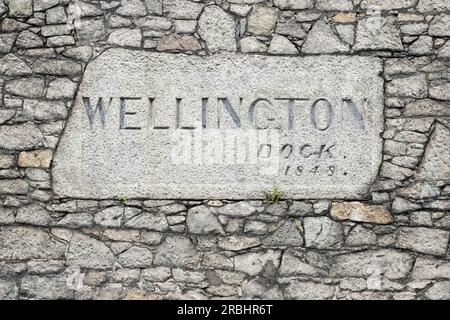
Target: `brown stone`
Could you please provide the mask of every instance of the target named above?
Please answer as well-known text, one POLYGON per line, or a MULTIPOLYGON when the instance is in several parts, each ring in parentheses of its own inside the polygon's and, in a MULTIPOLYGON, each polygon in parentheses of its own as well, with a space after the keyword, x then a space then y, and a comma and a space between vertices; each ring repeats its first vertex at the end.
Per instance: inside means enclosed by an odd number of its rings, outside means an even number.
POLYGON ((346 12, 348 13, 341 12, 337 14, 331 19, 335 22, 340 23, 350 23, 356 21, 356 14, 354 13, 346 12))
POLYGON ((37 150, 29 152, 24 151, 19 154, 19 158, 18 162, 20 167, 41 167, 46 168, 50 167, 50 165, 53 155, 53 151, 48 149, 44 149, 46 150, 37 150))
POLYGON ((158 44, 157 49, 159 51, 182 50, 186 51, 187 50, 200 50, 201 46, 198 40, 194 37, 190 35, 169 35, 162 38, 158 44))
POLYGON ((332 204, 331 212, 331 216, 336 219, 341 220, 350 220, 358 222, 364 222, 378 224, 388 224, 393 222, 393 218, 391 214, 388 209, 383 206, 379 205, 368 205, 358 202, 336 202, 332 204))

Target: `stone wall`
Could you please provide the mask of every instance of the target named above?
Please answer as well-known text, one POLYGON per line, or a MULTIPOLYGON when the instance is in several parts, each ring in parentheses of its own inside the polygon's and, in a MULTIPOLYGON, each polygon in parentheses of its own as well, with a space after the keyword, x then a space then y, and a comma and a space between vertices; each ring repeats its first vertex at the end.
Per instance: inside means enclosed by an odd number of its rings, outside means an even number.
POLYGON ((450 134, 450 2, 445 0, 83 0, 0 0, 0 299, 135 299, 200 298, 343 299, 450 299, 450 134), (52 191, 52 160, 86 65, 110 46, 204 56, 221 50, 244 54, 305 56, 325 54, 377 56, 384 61, 385 116, 383 161, 369 198, 360 202, 325 200, 283 201, 271 204, 260 201, 115 199, 104 200, 60 199, 52 191))

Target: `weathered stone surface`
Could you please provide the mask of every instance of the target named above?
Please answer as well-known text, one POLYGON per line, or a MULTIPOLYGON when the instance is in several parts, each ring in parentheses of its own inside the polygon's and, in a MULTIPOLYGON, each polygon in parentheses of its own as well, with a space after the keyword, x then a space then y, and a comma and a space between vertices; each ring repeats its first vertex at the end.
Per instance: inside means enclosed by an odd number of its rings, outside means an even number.
POLYGON ((79 74, 82 72, 81 65, 77 62, 72 61, 68 59, 40 59, 34 63, 33 67, 33 71, 36 73, 51 75, 64 76, 71 76, 79 74))
POLYGON ((211 212, 208 207, 202 206, 192 207, 188 212, 186 222, 189 232, 195 234, 200 234, 217 233, 224 234, 222 227, 215 216, 211 212))
POLYGON ((269 246, 303 246, 303 240, 302 236, 300 232, 297 228, 294 223, 288 220, 279 228, 272 234, 267 237, 263 240, 264 245, 269 246))
POLYGON ((142 1, 140 0, 122 0, 121 2, 121 6, 116 12, 121 15, 126 16, 145 16, 146 14, 146 9, 142 1))
POLYGON ((398 236, 396 244, 396 247, 404 249, 408 249, 419 252, 428 254, 439 255, 445 255, 447 250, 447 245, 449 240, 450 232, 442 230, 422 227, 408 228, 410 227, 401 227, 398 231, 398 236))
POLYGON ((278 285, 275 285, 263 277, 260 277, 255 279, 242 283, 243 297, 244 299, 248 299, 252 298, 253 299, 257 298, 262 299, 279 300, 283 299, 283 295, 278 285))
POLYGON ((9 16, 14 17, 26 17, 32 15, 32 10, 33 0, 14 0, 9 2, 9 16))
POLYGON ((346 239, 345 244, 348 246, 372 246, 377 244, 377 238, 375 233, 371 230, 365 228, 360 225, 356 225, 349 233, 346 239))
POLYGON ((258 6, 253 9, 248 18, 247 28, 249 32, 258 35, 270 35, 275 28, 277 20, 277 11, 275 8, 265 7, 260 7, 258 6))
POLYGON ((49 276, 36 276, 32 275, 30 276, 25 276, 22 281, 20 289, 21 293, 28 297, 28 298, 35 299, 53 300, 60 299, 72 299, 74 290, 67 285, 68 278, 63 275, 49 276))
POLYGON ((18 288, 15 282, 13 281, 2 280, 4 279, 0 280, 0 299, 3 300, 14 300, 18 299, 18 288))
POLYGON ((373 274, 383 274, 388 279, 397 279, 405 277, 411 268, 413 262, 413 258, 409 254, 388 249, 383 249, 379 250, 370 250, 354 253, 345 254, 337 256, 331 265, 330 274, 333 277, 338 276, 367 277, 373 274))
POLYGON ((278 266, 280 262, 281 252, 272 250, 270 250, 263 252, 253 253, 253 252, 235 256, 234 259, 235 270, 243 272, 252 276, 256 275, 263 271, 266 266, 271 267, 278 266))
POLYGON ((201 258, 201 254, 197 251, 195 247, 192 243, 190 239, 184 236, 180 236, 170 235, 172 236, 167 236, 165 240, 162 245, 160 245, 156 251, 154 262, 155 265, 160 265, 172 267, 187 267, 192 268, 199 265, 201 258))
POLYGON ((232 51, 236 51, 235 24, 232 17, 218 6, 208 6, 203 11, 198 23, 198 33, 206 43, 209 50, 213 52, 221 50, 232 51))
POLYGON ((429 97, 440 100, 450 100, 450 83, 445 83, 447 84, 435 85, 430 87, 429 93, 429 97))
POLYGON ((417 179, 429 181, 438 180, 450 180, 450 132, 446 127, 438 123, 430 137, 430 140, 426 147, 424 156, 415 176, 417 179))
MULTIPOLYGON (((161 106, 174 105, 178 96, 184 97, 181 103, 184 110, 178 119, 186 125, 197 127, 202 126, 202 97, 210 97, 208 110, 219 110, 223 122, 212 138, 217 139, 217 134, 227 128, 236 128, 236 122, 221 105, 236 107, 235 97, 244 97, 242 105, 236 112, 242 115, 241 128, 259 126, 245 117, 252 102, 258 97, 315 97, 306 103, 309 111, 303 112, 304 117, 294 117, 292 125, 296 129, 290 130, 286 112, 278 115, 282 131, 294 139, 305 136, 313 137, 320 132, 322 137, 332 139, 323 155, 324 161, 313 180, 306 171, 314 168, 320 147, 320 141, 307 148, 308 157, 304 174, 299 176, 294 173, 284 175, 280 187, 288 198, 312 197, 362 198, 377 173, 381 153, 382 107, 382 80, 377 76, 380 69, 379 60, 365 57, 337 58, 331 56, 300 58, 249 56, 222 54, 209 57, 176 56, 118 49, 111 49, 99 56, 88 67, 78 93, 74 108, 55 156, 53 169, 54 187, 57 194, 66 196, 110 198, 122 194, 132 197, 184 198, 262 198, 261 190, 271 190, 274 184, 270 175, 260 173, 258 166, 223 166, 220 171, 205 163, 191 164, 181 173, 178 162, 187 160, 179 137, 173 140, 175 118, 168 112, 161 114, 161 106), (138 100, 123 102, 137 112, 137 118, 120 112, 119 99, 112 99, 108 116, 103 118, 96 109, 99 95, 103 97, 104 109, 109 97, 117 97, 117 91, 127 97, 142 97, 138 100), (158 123, 162 121, 170 130, 156 130, 143 121, 148 115, 148 95, 155 96, 154 108, 158 110, 158 123), (331 118, 326 114, 329 107, 335 110, 333 129, 325 131, 331 118), (339 162, 340 171, 335 172, 334 154, 346 155, 339 162), (124 151, 122 145, 133 143, 136 156, 124 151), (181 159, 173 151, 161 148, 169 143, 183 154, 181 159), (328 107, 324 101, 312 102, 324 96, 334 102, 328 107), (86 113, 85 101, 81 97, 89 97, 91 111, 86 113), (367 116, 361 116, 365 98, 368 102, 367 116), (141 130, 127 130, 129 126, 140 126, 141 130), (108 74, 119 80, 111 84, 108 74), (314 121, 310 120, 311 106, 314 113, 314 121), (223 96, 231 100, 216 100, 223 96), (238 176, 242 179, 239 184, 235 183, 238 176), (166 87, 173 87, 175 91, 168 91, 166 87), (108 164, 98 168, 97 163, 108 164), (76 171, 73 167, 74 162, 78 163, 76 171), (173 82, 182 78, 183 83, 173 82)), ((265 108, 285 110, 286 102, 273 101, 265 108)), ((210 111, 206 125, 215 127, 217 113, 210 111)), ((260 114, 257 121, 268 122, 260 114)), ((278 161, 278 156, 274 155, 270 161, 278 161)), ((259 101, 258 108, 268 103, 259 101)))
POLYGON ((42 144, 44 139, 42 134, 39 130, 34 124, 30 123, 25 123, 25 124, 9 126, 0 126, 0 135, 2 138, 0 141, 0 148, 6 149, 19 150, 24 150, 38 147, 42 144))
POLYGON ((308 9, 312 8, 314 4, 314 0, 274 0, 274 5, 278 7, 283 10, 288 10, 292 9, 296 10, 299 9, 308 9))
POLYGON ((163 12, 166 13, 168 17, 179 19, 197 19, 200 13, 203 8, 203 4, 189 1, 181 0, 164 0, 163 5, 163 12))
POLYGON ((43 42, 41 38, 36 34, 32 32, 26 30, 26 31, 21 32, 18 36, 16 40, 16 46, 20 48, 24 48, 26 49, 30 48, 34 48, 43 46, 43 42))
POLYGON ((400 37, 400 32, 395 26, 393 18, 387 18, 380 16, 369 16, 369 17, 358 22, 356 36, 356 42, 354 48, 356 50, 403 50, 403 46, 400 37))
POLYGON ((341 224, 330 219, 326 217, 306 217, 304 220, 305 237, 305 241, 306 247, 314 247, 320 249, 329 249, 335 246, 340 244, 343 240, 343 228, 341 224))
POLYGON ((41 229, 25 227, 19 226, 21 227, 0 227, 0 260, 18 260, 41 259, 63 259, 67 245, 61 242, 56 240, 47 233, 41 229))
POLYGON ((16 39, 17 34, 13 33, 8 33, 10 34, 0 34, 0 53, 8 53, 10 52, 15 39, 16 39))
POLYGON ((450 281, 441 281, 433 284, 424 294, 426 298, 434 300, 449 300, 450 298, 450 281))
POLYGON ((113 206, 115 207, 110 207, 103 210, 95 214, 94 218, 94 222, 98 225, 105 227, 118 227, 121 225, 124 212, 124 211, 123 207, 117 206, 113 206))
POLYGON ((413 54, 420 55, 429 55, 434 53, 433 46, 433 40, 431 37, 427 36, 420 36, 418 40, 416 40, 413 44, 409 46, 409 52, 413 54))
POLYGON ((114 256, 110 248, 108 247, 102 242, 86 235, 77 232, 71 237, 66 257, 67 264, 71 266, 77 266, 82 268, 101 269, 99 270, 112 268, 114 260, 114 256))
POLYGON ((0 192, 4 194, 27 194, 28 190, 29 190, 29 186, 24 180, 20 179, 4 179, 0 180, 0 192))
POLYGON ((37 98, 42 96, 44 92, 44 86, 45 84, 44 79, 36 78, 22 78, 20 79, 12 80, 7 82, 5 87, 6 91, 7 91, 14 95, 28 97, 37 98))
POLYGON ((417 2, 417 0, 381 0, 383 1, 375 0, 363 0, 360 5, 362 9, 379 10, 391 10, 407 8, 413 7, 417 2))
POLYGON ((292 251, 287 251, 283 255, 279 271, 282 276, 304 275, 313 276, 324 276, 327 274, 328 262, 321 256, 316 255, 307 253, 301 255, 297 255, 292 251))
POLYGON ((51 81, 47 90, 46 97, 49 99, 70 99, 74 97, 77 86, 77 83, 70 80, 71 79, 63 78, 58 78, 52 81, 51 81))
POLYGON ((28 100, 28 99, 24 101, 23 110, 24 108, 24 114, 28 119, 33 120, 41 121, 58 120, 66 119, 67 115, 67 108, 63 102, 52 102, 46 101, 28 100))
POLYGON ((267 52, 271 54, 284 55, 296 55, 299 53, 297 49, 294 44, 285 37, 280 35, 273 35, 270 45, 267 52))
POLYGON ((11 224, 14 222, 15 218, 15 212, 11 209, 0 207, 0 224, 4 225, 11 224))
POLYGON ((450 11, 450 4, 448 1, 444 0, 419 0, 417 7, 417 11, 424 13, 441 12, 450 11))
POLYGON ((231 251, 239 251, 259 246, 261 244, 259 239, 255 237, 241 236, 231 236, 227 237, 219 238, 218 245, 219 248, 224 250, 231 251))
POLYGON ((267 51, 267 45, 264 43, 260 41, 255 37, 244 37, 239 41, 241 50, 244 53, 254 53, 263 52, 267 51))
POLYGON ((40 226, 48 226, 52 224, 52 219, 46 209, 38 205, 30 205, 19 208, 15 221, 18 223, 28 224, 40 226))
POLYGON ((132 218, 125 223, 125 226, 135 228, 151 230, 158 231, 165 231, 168 229, 168 225, 166 217, 162 214, 145 212, 132 218))
POLYGON ((323 300, 330 299, 334 296, 335 286, 318 283, 310 282, 304 282, 296 280, 290 282, 285 289, 285 298, 291 299, 308 300, 323 300))
POLYGON ((202 48, 200 43, 199 43, 198 39, 193 36, 187 35, 169 35, 164 37, 158 42, 157 49, 159 51, 185 51, 190 50, 194 51, 199 50, 202 48))
POLYGON ((130 268, 143 268, 150 267, 152 263, 153 259, 153 254, 149 249, 135 246, 134 246, 122 253, 118 257, 118 261, 122 266, 130 268))
POLYGON ((316 5, 316 9, 326 11, 351 11, 353 8, 353 4, 351 0, 317 0, 316 5))
POLYGON ((107 42, 110 44, 118 45, 119 46, 136 47, 140 47, 141 45, 142 36, 140 30, 138 29, 120 29, 111 33, 108 38, 107 42))
POLYGON ((415 75, 410 77, 402 78, 396 78, 391 81, 387 84, 386 91, 388 95, 402 97, 425 98, 427 95, 427 83, 424 75, 415 75))
POLYGON ((28 152, 24 151, 19 154, 18 163, 20 167, 34 167, 36 168, 41 167, 46 168, 50 167, 50 165, 52 158, 53 153, 52 150, 46 149, 42 150, 37 150, 28 152))
POLYGON ((428 29, 428 34, 432 36, 450 36, 450 15, 443 14, 435 17, 433 19, 430 24, 429 31, 428 29))
POLYGON ((440 278, 441 279, 450 279, 450 261, 430 259, 431 258, 424 258, 418 257, 414 265, 412 272, 412 278, 417 280, 432 279, 440 278))
POLYGON ((349 51, 349 46, 341 41, 338 37, 334 32, 331 25, 323 20, 318 20, 314 25, 308 34, 307 38, 302 47, 302 53, 340 53, 349 51))
POLYGON ((379 205, 367 205, 360 202, 333 202, 331 209, 331 216, 336 219, 341 220, 350 220, 358 222, 362 222, 380 224, 388 224, 393 222, 393 218, 388 209, 383 206, 379 205))
POLYGON ((19 76, 30 75, 32 72, 31 68, 21 59, 15 55, 13 54, 9 54, 0 59, 0 74, 3 74, 9 76, 19 76))

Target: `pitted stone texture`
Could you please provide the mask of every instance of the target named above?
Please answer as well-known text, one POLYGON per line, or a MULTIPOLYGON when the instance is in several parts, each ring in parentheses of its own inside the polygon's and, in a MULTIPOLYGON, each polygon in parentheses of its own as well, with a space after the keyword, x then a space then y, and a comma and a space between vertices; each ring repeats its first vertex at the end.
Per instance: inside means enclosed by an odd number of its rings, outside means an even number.
POLYGON ((443 125, 438 123, 430 137, 430 141, 428 143, 421 163, 415 176, 418 179, 427 181, 438 180, 450 181, 450 132, 448 128, 443 125))
POLYGON ((44 138, 42 134, 39 130, 34 124, 30 123, 25 123, 25 124, 10 126, 0 126, 0 135, 2 138, 0 141, 0 148, 6 149, 19 150, 25 150, 35 148, 43 144, 44 138))
POLYGON ((351 0, 317 0, 315 8, 318 10, 329 11, 351 11, 353 8, 353 4, 351 0))
POLYGON ((310 300, 325 300, 330 299, 334 296, 335 288, 334 286, 330 285, 312 282, 304 282, 296 280, 289 283, 285 290, 285 297, 289 299, 310 300))
POLYGON ((382 274, 388 279, 397 279, 405 277, 412 267, 413 260, 412 256, 406 253, 388 249, 383 249, 381 250, 369 250, 356 253, 350 253, 337 256, 331 266, 330 275, 333 277, 351 276, 352 277, 368 277, 372 275, 382 274))
POLYGON ((190 50, 194 51, 199 50, 202 48, 200 43, 199 43, 198 39, 193 36, 187 35, 169 35, 164 37, 158 42, 157 47, 157 51, 185 51, 190 50))
POLYGON ((273 31, 275 27, 277 20, 277 10, 274 8, 266 7, 262 7, 258 6, 253 9, 248 18, 248 22, 247 27, 248 31, 256 35, 270 35, 273 31))
POLYGON ((391 10, 408 8, 412 7, 416 5, 418 0, 381 0, 383 1, 377 0, 363 0, 360 5, 362 9, 377 10, 391 10))
POLYGON ((383 206, 379 205, 366 205, 362 203, 358 202, 345 202, 341 203, 335 202, 337 203, 333 203, 331 210, 331 216, 337 219, 342 220, 350 220, 358 222, 362 222, 380 224, 388 224, 393 222, 393 218, 389 211, 383 206))
MULTIPOLYGON (((238 55, 225 53, 204 57, 139 52, 122 49, 110 49, 98 57, 87 68, 75 101, 75 106, 55 155, 53 173, 54 189, 58 195, 86 198, 112 198, 124 193, 129 197, 171 198, 216 198, 235 199, 262 198, 261 190, 271 190, 276 183, 289 198, 319 197, 356 198, 363 197, 377 173, 381 154, 381 139, 379 135, 383 127, 382 80, 378 75, 381 68, 379 59, 364 57, 337 57, 328 56, 300 58, 238 55), (182 97, 180 120, 182 125, 202 127, 202 98, 209 97, 206 118, 207 131, 217 140, 218 134, 234 132, 239 135, 243 134, 224 107, 228 104, 217 98, 226 97, 238 115, 241 128, 249 129, 267 124, 267 117, 272 117, 283 134, 282 139, 294 140, 309 136, 308 158, 301 158, 307 167, 303 175, 297 175, 292 167, 290 174, 284 174, 289 163, 281 163, 279 170, 275 165, 269 170, 278 170, 277 183, 273 175, 261 174, 259 165, 221 166, 221 171, 208 164, 183 164, 183 171, 176 162, 186 158, 174 158, 171 147, 179 144, 181 130, 174 131, 176 103, 176 97, 182 97), (89 119, 82 97, 89 97, 93 115, 100 95, 105 108, 110 109, 102 127, 99 111, 89 119), (135 97, 141 100, 125 100, 126 108, 136 109, 136 116, 120 113, 119 98, 113 99, 109 108, 109 97, 118 97, 118 92, 125 97, 135 97), (292 115, 293 130, 289 130, 287 101, 275 100, 281 97, 307 98, 308 102, 294 101, 292 115), (168 130, 153 129, 153 123, 148 123, 150 95, 157 97, 153 102, 155 124, 169 126, 168 130), (257 105, 261 112, 253 121, 249 115, 252 102, 261 97, 268 99, 270 103, 258 101, 257 105), (322 144, 326 147, 316 175, 308 174, 316 165, 322 144), (120 129, 120 117, 124 120, 123 126, 138 126, 140 130, 120 129), (324 97, 331 101, 330 108, 322 100, 311 107, 316 100, 324 97), (326 114, 329 108, 334 109, 332 119, 326 114), (261 108, 268 108, 269 113, 263 116, 261 108), (217 129, 218 114, 221 119, 221 128, 217 129), (334 123, 325 131, 328 119, 334 123), (111 84, 109 75, 119 80, 111 84), (317 122, 311 121, 311 110, 315 111, 313 117, 317 122), (131 142, 133 152, 126 151, 131 142), (243 105, 237 105, 240 97, 243 105)), ((300 145, 295 145, 294 157, 299 157, 300 145)), ((269 160, 278 161, 278 154, 269 160)))
POLYGON ((121 46, 134 47, 140 47, 141 45, 142 36, 140 30, 138 29, 120 29, 111 33, 107 41, 108 43, 121 46))
POLYGON ((184 267, 193 268, 199 265, 201 260, 201 255, 196 249, 189 238, 184 236, 179 236, 171 235, 166 237, 166 239, 163 244, 158 247, 154 260, 154 265, 159 265, 173 267, 184 267))
POLYGON ((203 4, 190 1, 182 0, 163 0, 163 10, 167 15, 169 17, 179 19, 197 19, 203 7, 203 4))
POLYGON ((349 51, 349 46, 341 41, 335 33, 332 28, 332 26, 323 20, 318 20, 314 25, 308 34, 307 38, 302 47, 302 52, 315 54, 316 53, 341 53, 349 51))
POLYGON ((9 4, 9 16, 14 17, 27 17, 32 15, 32 10, 33 0, 11 0, 9 4))
POLYGON ((401 227, 398 231, 398 236, 396 244, 396 247, 404 249, 408 249, 419 252, 428 254, 439 255, 445 255, 447 250, 447 244, 449 240, 450 232, 443 230, 420 227, 411 228, 407 227, 401 227))
POLYGON ((195 234, 200 234, 217 233, 224 234, 222 227, 215 216, 211 212, 207 207, 203 206, 199 206, 197 207, 191 208, 188 212, 186 221, 189 232, 195 234))
POLYGON ((417 11, 424 13, 432 13, 450 11, 450 3, 446 0, 419 0, 417 7, 417 11))
POLYGON ((392 50, 399 51, 403 50, 403 45, 400 38, 400 32, 394 23, 394 19, 390 17, 374 16, 369 16, 369 17, 358 22, 356 36, 356 42, 354 48, 356 50, 392 50))
POLYGON ((267 52, 271 54, 286 55, 294 55, 298 54, 298 51, 294 44, 287 39, 286 37, 278 35, 274 35, 272 38, 270 45, 267 52))
POLYGON ((46 232, 39 228, 19 227, 0 227, 0 260, 18 260, 41 259, 63 259, 67 245, 53 238, 46 232))
POLYGON ((429 31, 428 29, 428 34, 432 36, 450 36, 450 14, 443 14, 435 17, 433 19, 430 24, 429 31))
POLYGON ((210 51, 213 52, 221 50, 232 51, 236 51, 235 26, 233 18, 218 6, 209 6, 204 9, 198 23, 198 33, 206 43, 210 51))
POLYGON ((343 228, 341 224, 332 220, 327 217, 308 217, 304 219, 305 237, 306 247, 314 247, 320 249, 330 249, 340 244, 343 240, 343 228))
POLYGON ((83 234, 77 232, 72 235, 66 257, 67 264, 71 266, 77 266, 81 268, 101 269, 108 269, 112 268, 114 260, 114 256, 110 248, 106 246, 103 242, 83 234))
POLYGON ((280 251, 269 250, 264 252, 253 252, 235 256, 234 259, 234 263, 236 271, 240 271, 248 274, 254 276, 260 274, 266 266, 269 267, 275 267, 279 265, 280 261, 281 253, 280 251))
POLYGON ((314 0, 274 0, 274 5, 278 7, 283 10, 287 10, 310 9, 312 8, 314 4, 314 0))
POLYGON ((424 294, 426 298, 434 300, 449 300, 450 298, 450 281, 439 281, 435 283, 434 283, 424 294))

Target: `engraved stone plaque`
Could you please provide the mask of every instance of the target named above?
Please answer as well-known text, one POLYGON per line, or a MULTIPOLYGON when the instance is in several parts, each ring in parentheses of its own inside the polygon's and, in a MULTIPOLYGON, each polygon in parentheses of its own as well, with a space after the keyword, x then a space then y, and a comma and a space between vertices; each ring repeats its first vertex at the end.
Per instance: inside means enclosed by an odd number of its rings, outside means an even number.
POLYGON ((289 198, 297 199, 320 198, 361 198, 365 196, 378 171, 382 155, 383 103, 383 85, 380 60, 372 57, 338 56, 284 57, 230 54, 218 54, 205 57, 132 51, 125 49, 110 49, 101 54, 87 66, 75 100, 74 106, 55 155, 52 172, 55 193, 63 197, 92 198, 113 198, 119 195, 137 198, 174 199, 257 199, 262 197, 262 192, 276 186, 289 198))

